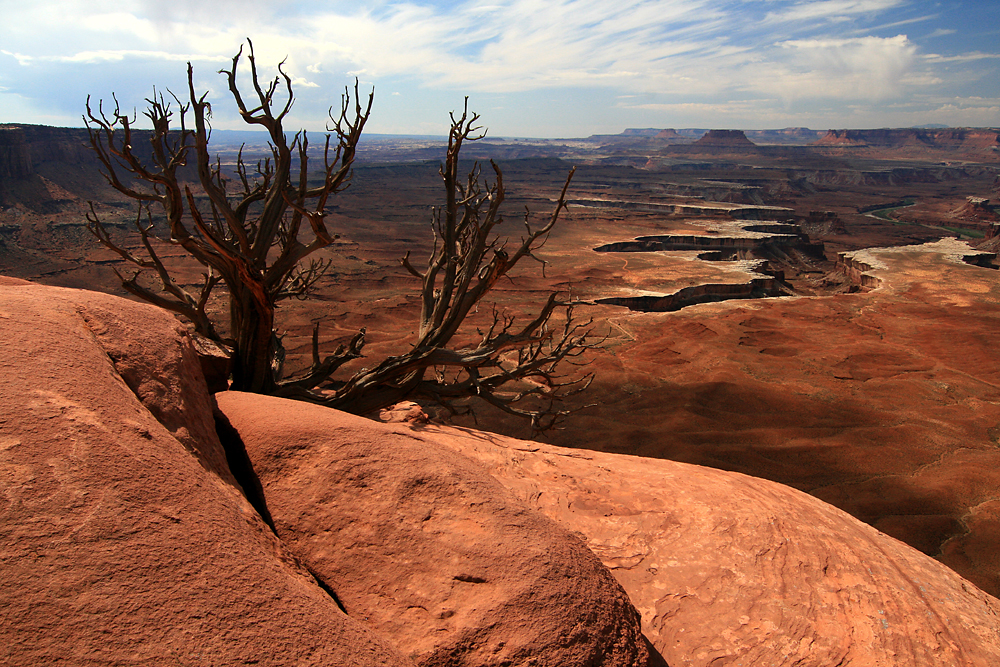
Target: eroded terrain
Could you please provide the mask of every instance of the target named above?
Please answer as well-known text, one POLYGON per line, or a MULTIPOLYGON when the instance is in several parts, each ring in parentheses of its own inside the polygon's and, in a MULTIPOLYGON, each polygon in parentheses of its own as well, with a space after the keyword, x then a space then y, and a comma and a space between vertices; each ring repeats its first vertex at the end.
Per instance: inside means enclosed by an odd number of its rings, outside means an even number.
MULTIPOLYGON (((674 143, 631 139, 542 145, 497 142, 476 150, 500 155, 509 191, 509 234, 517 236, 524 206, 540 217, 549 211, 570 166, 577 164, 568 213, 538 256, 547 262, 544 273, 528 265, 495 292, 498 305, 526 317, 550 290, 560 290, 608 341, 590 359, 596 380, 562 428, 543 437, 554 444, 697 463, 780 481, 815 495, 938 558, 990 593, 1000 593, 1000 560, 994 547, 1000 537, 1000 279, 990 252, 996 216, 987 200, 997 198, 997 152, 969 141, 948 146, 859 144, 854 140, 815 147, 674 143), (988 252, 969 264, 970 241, 988 252)), ((357 169, 351 189, 336 199, 329 219, 341 238, 325 253, 332 267, 313 300, 283 304, 281 318, 291 368, 304 363, 313 322, 320 321, 324 346, 367 327, 369 358, 405 349, 416 320, 416 284, 397 262, 408 249, 418 258, 430 249, 430 207, 439 201, 435 162, 423 162, 436 147, 420 144, 388 165, 385 151, 357 169)), ((31 164, 32 173, 5 178, 0 225, 0 273, 48 283, 122 293, 110 268, 120 260, 95 244, 82 225, 87 198, 96 198, 98 211, 125 237, 134 212, 102 187, 85 157, 67 150, 31 164)), ((529 435, 526 425, 485 409, 477 411, 478 427, 523 437, 529 435)), ((199 269, 174 251, 167 253, 180 282, 197 283, 199 269)))

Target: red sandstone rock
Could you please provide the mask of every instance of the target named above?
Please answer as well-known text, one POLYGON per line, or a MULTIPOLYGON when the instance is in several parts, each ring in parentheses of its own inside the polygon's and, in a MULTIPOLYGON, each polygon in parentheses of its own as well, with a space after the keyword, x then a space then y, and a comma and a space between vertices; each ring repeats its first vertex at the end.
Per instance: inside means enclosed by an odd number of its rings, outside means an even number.
POLYGON ((7 665, 158 665, 175 664, 348 665, 358 667, 409 664, 389 644, 340 611, 336 603, 283 546, 253 510, 224 469, 225 459, 211 429, 209 402, 198 367, 173 317, 161 310, 101 294, 1 280, 0 285, 0 523, 0 663, 7 665))
MULTIPOLYGON (((227 393, 221 403, 236 403, 246 430, 293 435, 267 450, 262 467, 275 479, 268 491, 279 522, 291 516, 307 527, 297 538, 318 563, 334 564, 345 541, 368 550, 350 562, 385 573, 382 584, 362 590, 360 597, 403 606, 399 617, 375 608, 390 627, 448 625, 484 612, 482 588, 526 591, 486 624, 506 641, 540 631, 518 613, 553 598, 535 595, 545 572, 583 589, 603 571, 581 555, 581 546, 555 540, 526 506, 533 506, 587 539, 642 611, 647 634, 673 664, 991 665, 1000 662, 999 603, 936 562, 812 497, 764 480, 677 463, 558 448, 454 429, 381 425, 310 406, 254 414, 250 407, 287 401, 227 393), (471 556, 492 540, 496 555, 513 554, 535 578, 516 572, 495 582, 481 573, 504 569, 471 556), (464 605, 450 618, 435 618, 409 602, 442 591, 464 605), (377 524, 356 502, 363 492, 376 493, 384 512, 402 520, 377 524), (340 451, 366 456, 309 468, 315 457, 329 453, 334 436, 340 451), (344 500, 336 543, 321 535, 336 500, 344 500), (275 502, 308 494, 321 494, 326 507, 275 502), (375 460, 395 461, 403 471, 382 478, 375 460), (472 459, 487 467, 514 497, 485 477, 472 459), (524 544, 525 527, 551 540, 524 544), (317 419, 300 419, 307 411, 324 411, 317 419), (407 552, 401 544, 428 547, 407 552)), ((352 665, 407 664, 387 644, 344 615, 289 552, 263 525, 231 482, 211 471, 221 463, 217 442, 204 433, 207 406, 196 368, 173 318, 156 309, 101 295, 0 280, 0 365, 0 475, 5 493, 0 504, 0 662, 7 664, 161 664, 170 662, 352 665), (155 410, 190 447, 152 417, 155 410), (134 394, 119 375, 132 376, 134 394)), ((1000 505, 993 498, 975 505, 964 520, 969 533, 944 545, 943 559, 956 564, 994 559, 1000 505)), ((974 498, 995 488, 976 450, 967 450, 939 462, 932 471, 940 489, 946 471, 974 498)), ((601 600, 568 635, 596 628, 628 640, 604 645, 606 654, 641 654, 637 637, 601 600)), ((926 368, 919 355, 898 354, 884 369, 860 352, 847 357, 843 372, 870 382, 926 368)), ((427 664, 484 663, 485 635, 470 632, 449 652, 425 654, 427 664)), ((536 664, 585 664, 572 643, 545 654, 522 653, 536 664)), ((892 487, 857 485, 851 503, 893 502, 892 487)), ((354 566, 326 582, 334 589, 357 594, 354 566)), ((979 295, 979 283, 965 278, 966 290, 979 295)), ((902 250, 880 251, 887 263, 902 250)), ((903 288, 888 275, 888 289, 903 288)), ((623 608, 620 591, 609 598, 623 608)))
POLYGON ((1000 143, 1000 132, 990 129, 950 128, 937 130, 931 129, 909 128, 892 129, 890 128, 859 130, 830 130, 813 145, 830 145, 863 146, 901 148, 917 146, 924 148, 958 151, 964 150, 980 152, 994 150, 1000 143))
POLYGON ((742 130, 710 130, 693 144, 695 147, 707 146, 735 146, 752 147, 756 145, 747 138, 742 130))
MULTIPOLYGON (((643 615, 643 630, 670 665, 703 665, 890 666, 1000 665, 1000 601, 980 591, 944 565, 815 498, 785 486, 744 475, 668 461, 574 450, 433 425, 414 435, 431 447, 446 446, 481 463, 518 498, 586 537, 589 545, 613 572, 643 615)), ((997 514, 996 502, 979 512, 997 514)))
POLYGON ((379 421, 390 423, 410 423, 417 424, 426 423, 431 419, 420 405, 412 401, 405 401, 389 407, 380 411, 379 416, 379 421))
POLYGON ((407 426, 380 424, 312 404, 226 391, 217 395, 219 408, 241 436, 260 479, 279 536, 338 596, 351 616, 363 619, 422 666, 469 665, 597 666, 658 664, 658 655, 651 660, 639 627, 639 618, 621 587, 578 538, 517 500, 475 463, 416 435, 407 426))
POLYGON ((675 139, 679 137, 678 133, 672 128, 668 128, 659 131, 654 138, 659 139, 675 139))

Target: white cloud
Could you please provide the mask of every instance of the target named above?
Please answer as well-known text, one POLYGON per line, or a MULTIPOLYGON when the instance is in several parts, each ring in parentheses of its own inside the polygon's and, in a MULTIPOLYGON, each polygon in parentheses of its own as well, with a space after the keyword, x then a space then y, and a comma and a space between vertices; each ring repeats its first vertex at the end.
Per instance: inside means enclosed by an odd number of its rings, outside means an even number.
POLYGON ((939 54, 927 54, 923 56, 924 60, 928 62, 935 63, 964 62, 970 62, 989 59, 1000 59, 1000 54, 992 53, 987 53, 975 52, 973 53, 959 54, 951 56, 943 56, 939 54))
POLYGON ((298 88, 302 87, 309 88, 318 88, 319 84, 301 77, 292 77, 292 83, 293 87, 298 88))
POLYGON ((65 56, 41 56, 37 60, 54 62, 75 63, 96 63, 112 61, 120 61, 132 58, 184 62, 206 61, 211 62, 229 62, 229 58, 222 56, 211 56, 196 54, 173 53, 161 51, 121 50, 100 50, 96 51, 84 51, 65 56))
POLYGON ((903 4, 902 0, 821 0, 817 1, 796 3, 786 10, 769 13, 766 18, 765 22, 806 22, 822 20, 835 21, 846 20, 853 16, 879 13, 903 4))
POLYGON ((28 55, 17 53, 12 52, 5 50, 0 50, 0 52, 13 58, 17 60, 19 66, 27 66, 31 64, 33 57, 28 55))
MULTIPOLYGON (((324 118, 327 106, 353 77, 395 91, 376 101, 376 110, 399 108, 393 127, 410 121, 415 128, 431 121, 417 115, 433 107, 446 109, 461 94, 512 96, 554 106, 573 98, 572 114, 601 109, 601 123, 613 123, 623 98, 634 95, 633 113, 730 113, 732 117, 784 119, 811 104, 852 115, 947 86, 950 93, 976 82, 976 91, 992 94, 996 77, 986 73, 996 58, 991 44, 966 44, 966 52, 925 53, 906 36, 876 37, 874 31, 931 19, 907 0, 832 0, 737 3, 708 0, 462 0, 447 6, 437 0, 377 0, 363 4, 341 0, 55 0, 1 1, 5 20, 0 26, 0 40, 10 64, 0 75, 3 86, 38 102, 81 91, 138 91, 183 80, 183 66, 173 75, 174 62, 195 61, 195 86, 224 98, 227 89, 214 72, 251 36, 262 78, 274 77, 279 61, 295 83, 301 119, 324 118), (47 84, 40 77, 72 71, 72 90, 55 79, 47 84)), ((933 37, 956 32, 947 11, 933 37)), ((219 104, 218 123, 226 122, 219 104)))
POLYGON ((824 39, 790 40, 776 44, 780 52, 772 61, 760 65, 748 85, 749 89, 776 93, 786 100, 806 98, 838 98, 848 100, 884 100, 900 95, 919 73, 915 71, 917 48, 904 34, 889 38, 868 37, 848 39, 824 39))
POLYGON ((855 34, 864 33, 868 33, 891 28, 897 28, 901 26, 925 22, 939 18, 939 15, 934 14, 916 17, 873 26, 869 26, 853 31, 855 34))

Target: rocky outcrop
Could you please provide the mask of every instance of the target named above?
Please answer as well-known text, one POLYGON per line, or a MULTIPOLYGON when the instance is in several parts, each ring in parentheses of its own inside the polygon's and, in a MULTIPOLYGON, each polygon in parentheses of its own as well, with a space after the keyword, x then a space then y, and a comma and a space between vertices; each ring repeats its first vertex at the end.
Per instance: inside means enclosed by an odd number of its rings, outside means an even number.
POLYGON ((839 252, 836 266, 837 270, 846 275, 854 285, 868 289, 874 289, 880 286, 881 280, 872 273, 875 269, 884 269, 885 266, 866 251, 839 252))
POLYGON ((745 665, 796 665, 800 667, 988 665, 1000 664, 1000 601, 977 589, 938 562, 821 501, 788 487, 738 474, 667 461, 562 448, 432 426, 413 436, 476 460, 524 502, 583 535, 627 591, 642 615, 644 631, 669 664, 714 667, 745 665))
POLYGON ((40 286, 0 278, 0 487, 0 663, 7 665, 261 664, 346 665, 357 667, 410 664, 387 642, 341 611, 336 602, 280 542, 250 506, 230 476, 220 473, 226 458, 211 430, 210 398, 175 319, 162 310, 102 294, 40 286))
POLYGON ((694 142, 693 146, 698 147, 755 147, 755 144, 748 139, 742 130, 709 130, 706 134, 694 142))
POLYGON ((1000 221, 1000 217, 991 205, 990 200, 986 198, 969 196, 964 203, 951 212, 951 216, 966 223, 974 223, 976 227, 988 232, 996 222, 1000 221))
MULTIPOLYGON (((105 295, 0 279, 0 481, 0 661, 4 664, 129 664, 396 665, 436 665, 620 665, 664 664, 722 667, 733 665, 991 665, 1000 663, 1000 603, 941 564, 817 499, 788 487, 743 475, 667 461, 556 447, 420 422, 378 424, 312 405, 243 394, 218 394, 222 442, 211 432, 210 397, 186 335, 172 316, 153 308, 105 295), (280 540, 248 502, 225 466, 234 431, 245 439, 261 483, 257 489, 280 540)), ((977 504, 965 519, 971 532, 943 549, 947 558, 987 558, 995 551, 996 499, 977 504)), ((937 251, 960 257, 969 250, 953 240, 937 243, 937 251)))
POLYGON ((586 546, 564 528, 524 505, 473 462, 440 447, 416 439, 407 426, 385 425, 313 405, 250 394, 227 392, 217 394, 219 409, 244 442, 259 479, 279 537, 324 581, 334 588, 348 613, 363 619, 422 666, 561 665, 627 666, 653 664, 639 628, 639 618, 623 590, 586 546))

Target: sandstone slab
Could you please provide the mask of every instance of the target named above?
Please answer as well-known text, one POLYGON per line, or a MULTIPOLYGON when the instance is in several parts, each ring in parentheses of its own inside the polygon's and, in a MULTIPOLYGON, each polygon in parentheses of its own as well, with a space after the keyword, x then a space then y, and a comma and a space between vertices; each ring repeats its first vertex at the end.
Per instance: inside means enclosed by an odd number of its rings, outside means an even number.
POLYGON ((820 500, 786 486, 740 474, 669 461, 569 449, 431 425, 413 434, 431 446, 446 446, 485 465, 518 498, 587 538, 588 545, 613 572, 642 614, 644 632, 670 665, 723 666, 727 665, 868 666, 1000 665, 1000 603, 937 561, 820 500))
POLYGON ((348 665, 354 667, 410 664, 387 643, 344 613, 255 513, 225 469, 225 457, 213 432, 209 398, 197 364, 175 319, 163 311, 102 294, 0 281, 0 626, 0 663, 7 665, 98 665, 175 664, 348 665))
POLYGON ((278 535, 337 595, 350 615, 364 620, 422 666, 558 666, 571 665, 614 666, 660 664, 658 656, 650 656, 634 606, 608 571, 580 539, 517 499, 473 461, 415 435, 407 425, 377 423, 316 405, 236 392, 216 394, 219 408, 244 442, 261 483, 278 535))

